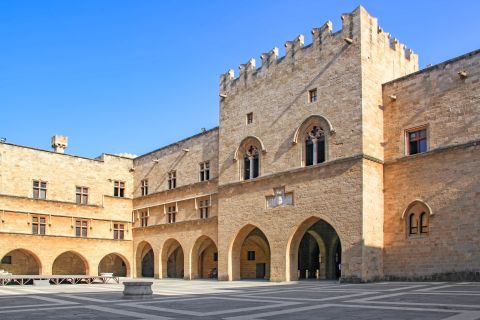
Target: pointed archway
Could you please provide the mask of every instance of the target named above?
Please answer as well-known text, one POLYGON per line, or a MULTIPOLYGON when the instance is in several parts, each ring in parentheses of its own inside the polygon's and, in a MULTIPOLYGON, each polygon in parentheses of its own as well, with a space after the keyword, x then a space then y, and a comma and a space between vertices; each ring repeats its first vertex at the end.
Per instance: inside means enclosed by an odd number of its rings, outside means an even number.
POLYGON ((154 277, 154 267, 155 255, 152 246, 147 241, 143 241, 137 246, 136 257, 136 269, 137 277, 143 277, 150 278, 154 277))
POLYGON ((270 279, 270 247, 268 239, 264 233, 257 227, 249 224, 243 227, 237 234, 230 247, 229 254, 229 276, 230 280, 249 279, 270 279))
POLYGON ((201 236, 196 240, 191 253, 191 268, 190 275, 191 279, 216 279, 218 276, 218 251, 217 247, 215 243, 210 237, 206 236, 201 236))
POLYGON ((89 275, 89 266, 87 260, 80 254, 74 251, 68 251, 59 255, 54 261, 52 268, 52 275, 89 275))
POLYGON ((182 247, 180 243, 175 239, 168 239, 163 246, 161 258, 162 260, 162 278, 184 278, 184 260, 184 252, 182 247))
POLYGON ((112 273, 116 276, 122 277, 126 277, 130 275, 130 268, 127 259, 121 255, 117 253, 110 253, 103 258, 100 262, 98 268, 98 274, 105 273, 112 273))
POLYGON ((312 279, 328 279, 333 280, 341 277, 341 260, 342 250, 339 235, 330 223, 317 217, 311 217, 298 226, 297 229, 290 239, 287 250, 287 280, 312 279))
POLYGON ((40 260, 37 255, 30 251, 25 249, 16 249, 7 253, 5 256, 1 257, 0 264, 0 269, 2 269, 9 273, 16 275, 40 275, 42 272, 42 266, 40 260))

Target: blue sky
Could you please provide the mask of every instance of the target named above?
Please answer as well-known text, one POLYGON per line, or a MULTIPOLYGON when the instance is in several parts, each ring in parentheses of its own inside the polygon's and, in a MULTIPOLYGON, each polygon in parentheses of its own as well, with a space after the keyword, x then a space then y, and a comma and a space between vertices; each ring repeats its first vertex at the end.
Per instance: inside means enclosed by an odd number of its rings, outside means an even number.
POLYGON ((218 76, 232 67, 237 72, 238 65, 252 57, 259 60, 260 54, 276 46, 283 50, 283 43, 302 33, 310 43, 310 28, 321 26, 326 20, 332 20, 335 31, 341 27, 340 14, 351 11, 362 3, 384 29, 419 54, 421 68, 480 48, 480 1, 360 1, 217 1, 134 1, 108 0, 47 1, 0 0, 0 137, 6 137, 8 142, 48 149, 52 134, 65 134, 70 138, 68 153, 94 157, 103 152, 112 153, 127 152, 141 154, 199 132, 202 127, 210 128, 218 125, 218 76))

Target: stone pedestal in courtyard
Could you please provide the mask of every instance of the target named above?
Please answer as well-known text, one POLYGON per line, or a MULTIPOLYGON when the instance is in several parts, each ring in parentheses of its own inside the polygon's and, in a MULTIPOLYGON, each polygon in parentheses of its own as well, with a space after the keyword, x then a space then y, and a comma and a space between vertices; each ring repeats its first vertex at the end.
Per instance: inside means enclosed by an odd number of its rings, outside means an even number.
POLYGON ((124 298, 137 299, 151 298, 153 293, 151 287, 153 283, 153 282, 136 281, 133 281, 129 282, 124 282, 124 289, 123 294, 124 298))

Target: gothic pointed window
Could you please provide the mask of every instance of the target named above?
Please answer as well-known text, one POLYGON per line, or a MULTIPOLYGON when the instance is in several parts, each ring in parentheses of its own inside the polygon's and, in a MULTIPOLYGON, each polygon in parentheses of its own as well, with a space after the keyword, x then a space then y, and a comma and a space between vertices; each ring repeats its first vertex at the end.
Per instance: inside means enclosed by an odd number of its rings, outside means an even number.
POLYGON ((426 212, 422 212, 420 216, 420 234, 427 234, 428 232, 428 216, 426 212))
POLYGON ((259 153, 258 149, 254 146, 250 145, 247 150, 244 157, 244 180, 247 180, 255 178, 259 176, 259 153))
POLYGON ((305 165, 308 166, 320 163, 325 162, 325 137, 324 132, 322 128, 318 126, 314 126, 306 133, 305 146, 305 165))
POLYGON ((404 212, 405 218, 406 216, 407 236, 413 239, 424 237, 429 235, 429 231, 430 216, 432 215, 430 207, 424 202, 420 200, 415 200, 410 204, 404 212))

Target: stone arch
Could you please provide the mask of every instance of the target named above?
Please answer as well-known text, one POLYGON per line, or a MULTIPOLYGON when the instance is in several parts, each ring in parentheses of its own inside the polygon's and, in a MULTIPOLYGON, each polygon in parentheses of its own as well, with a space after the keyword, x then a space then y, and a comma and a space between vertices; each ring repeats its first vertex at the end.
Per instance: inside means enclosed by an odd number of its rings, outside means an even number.
POLYGON ((257 147, 262 153, 266 153, 266 149, 262 140, 259 138, 255 136, 247 136, 240 142, 234 154, 234 160, 238 161, 239 160, 240 160, 242 156, 245 152, 245 148, 249 145, 253 145, 257 147))
POLYGON ((311 115, 303 121, 301 125, 296 129, 292 143, 300 145, 299 149, 301 162, 301 167, 324 162, 329 160, 329 138, 334 132, 332 125, 328 119, 320 115, 311 115))
POLYGON ((244 245, 247 241, 251 242, 251 246, 258 249, 263 255, 259 256, 260 260, 248 263, 251 264, 255 263, 257 269, 259 264, 264 266, 264 278, 268 279, 270 274, 270 245, 268 239, 262 230, 254 225, 248 224, 241 228, 237 233, 230 245, 229 250, 228 262, 229 276, 229 280, 238 280, 242 278, 251 278, 253 271, 246 271, 246 267, 241 265, 246 263, 248 250, 245 250, 244 245), (246 256, 242 256, 243 253, 246 256))
POLYGON ((4 260, 5 257, 10 257, 4 261, 9 263, 1 263, 3 261, 0 261, 0 268, 6 271, 6 272, 18 275, 42 275, 42 264, 39 258, 36 254, 29 250, 21 248, 17 248, 8 252, 2 257, 0 259, 4 260))
POLYGON ((216 278, 218 274, 218 250, 217 245, 214 240, 209 237, 205 235, 201 235, 195 242, 191 250, 190 257, 190 279, 205 278, 216 278))
POLYGON ((155 254, 153 248, 150 243, 146 241, 143 241, 138 244, 135 257, 135 261, 137 277, 154 277, 155 273, 155 254))
POLYGON ((402 213, 402 217, 405 221, 405 233, 406 237, 421 235, 427 235, 429 232, 430 217, 434 214, 431 208, 427 203, 420 199, 416 199, 410 203, 402 213))
POLYGON ((325 228, 328 230, 328 238, 320 232, 315 232, 322 238, 324 247, 326 251, 325 256, 329 260, 321 262, 325 264, 326 278, 333 278, 334 272, 331 268, 332 250, 332 246, 336 238, 338 238, 338 244, 341 249, 341 235, 337 232, 338 229, 330 219, 322 216, 312 216, 303 221, 303 222, 294 229, 289 238, 287 245, 286 260, 286 281, 293 281, 298 280, 298 264, 300 244, 305 234, 313 234, 309 231, 319 223, 323 223, 325 228))
POLYGON ((173 238, 170 238, 164 242, 161 253, 161 278, 184 278, 185 272, 184 268, 185 262, 185 257, 183 248, 179 241, 173 238))
POLYGON ((299 142, 301 138, 301 133, 308 127, 315 123, 318 123, 323 125, 325 131, 327 131, 330 135, 335 133, 335 131, 330 121, 325 117, 321 115, 311 115, 305 119, 296 129, 294 134, 292 143, 295 144, 299 143, 299 142))
POLYGON ((433 215, 433 212, 430 206, 424 201, 420 199, 416 199, 410 203, 405 209, 402 213, 402 214, 401 218, 404 219, 409 212, 418 208, 419 209, 425 211, 429 216, 433 215))
POLYGON ((56 257, 53 263, 52 268, 52 275, 89 275, 89 265, 87 259, 76 251, 66 251, 56 257))
POLYGON ((131 275, 130 266, 127 259, 123 255, 114 252, 106 255, 102 258, 98 266, 98 274, 105 273, 113 273, 115 276, 126 277, 131 275))

